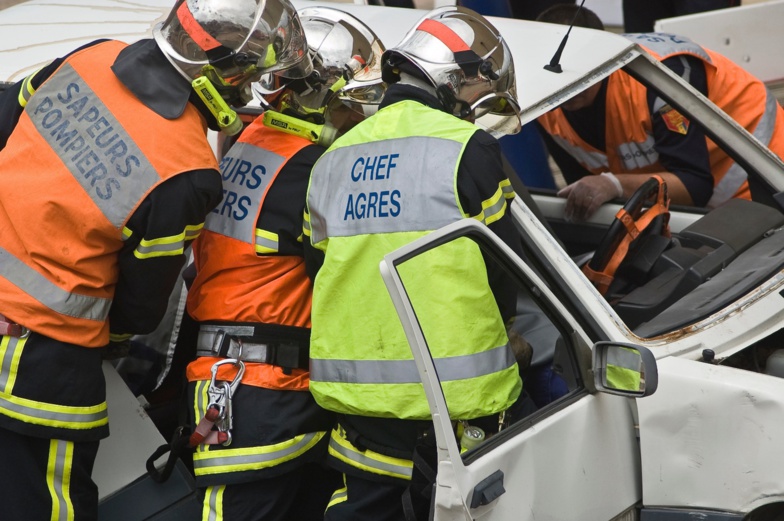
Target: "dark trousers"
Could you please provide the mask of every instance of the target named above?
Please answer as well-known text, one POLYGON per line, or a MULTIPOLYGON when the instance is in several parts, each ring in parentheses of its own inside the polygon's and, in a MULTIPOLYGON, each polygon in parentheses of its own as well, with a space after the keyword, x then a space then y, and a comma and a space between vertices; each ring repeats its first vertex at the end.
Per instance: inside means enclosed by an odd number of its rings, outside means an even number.
POLYGON ((0 445, 3 451, 0 457, 0 497, 4 498, 0 512, 0 519, 12 521, 49 521, 53 519, 68 519, 67 513, 72 510, 74 521, 93 521, 97 519, 98 490, 91 477, 94 462, 100 442, 69 442, 31 437, 0 428, 0 445), (53 512, 59 512, 59 516, 53 516, 53 512))
POLYGON ((407 489, 407 484, 400 484, 384 483, 367 479, 359 475, 345 474, 345 490, 342 491, 346 499, 342 501, 333 501, 327 509, 323 521, 405 521, 402 498, 407 489))
POLYGON ((660 19, 738 6, 741 0, 623 0, 624 31, 629 33, 646 32, 653 32, 655 21, 660 19))
MULTIPOLYGON (((321 521, 328 501, 336 487, 340 485, 339 475, 317 463, 310 463, 284 474, 271 478, 249 482, 203 488, 199 488, 199 496, 204 506, 203 512, 222 511, 224 520, 261 521, 321 521)), ((207 514, 203 519, 211 519, 207 514)))

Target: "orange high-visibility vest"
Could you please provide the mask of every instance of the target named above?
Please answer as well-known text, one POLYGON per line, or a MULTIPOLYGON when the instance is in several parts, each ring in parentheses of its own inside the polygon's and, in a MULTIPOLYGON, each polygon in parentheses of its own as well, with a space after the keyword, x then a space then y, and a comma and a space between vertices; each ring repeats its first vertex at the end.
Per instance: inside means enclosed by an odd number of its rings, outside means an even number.
MULTIPOLYGON (((595 174, 607 171, 618 173, 650 173, 663 171, 655 147, 645 87, 621 70, 607 77, 605 150, 598 150, 587 143, 571 128, 561 108, 556 109, 540 117, 539 121, 555 140, 587 169, 595 174)), ((778 155, 784 159, 784 111, 762 82, 723 56, 699 46, 685 38, 660 34, 628 35, 660 61, 677 55, 690 55, 700 58, 705 64, 709 99, 778 155)), ((706 137, 715 191, 707 206, 713 208, 734 197, 751 199, 745 171, 738 165, 710 139, 706 137)), ((664 112, 665 123, 672 131, 685 133, 690 122, 674 110, 664 112)), ((665 107, 662 102, 653 109, 665 107)))
POLYGON ((30 99, 5 148, 0 153, 0 313, 32 330, 60 341, 87 347, 100 347, 109 343, 108 314, 118 277, 118 252, 123 245, 125 224, 142 200, 161 182, 183 172, 201 169, 217 169, 217 162, 206 138, 206 122, 195 107, 188 104, 182 116, 168 121, 145 106, 116 78, 110 67, 126 44, 110 40, 72 54, 30 99))
MULTIPOLYGON (((262 118, 257 118, 243 133, 221 163, 224 186, 224 200, 206 220, 204 230, 193 246, 197 275, 188 293, 187 308, 190 315, 199 322, 218 321, 271 324, 310 329, 312 284, 305 270, 304 258, 299 256, 264 255, 277 252, 277 236, 256 227, 267 193, 287 161, 311 142, 303 138, 271 129, 263 125, 262 118)), ((275 389, 303 390, 308 388, 308 371, 295 368, 286 375, 282 367, 259 363, 248 363, 241 383, 275 389)), ((219 358, 201 357, 188 366, 188 377, 190 381, 210 378, 211 367, 219 358)), ((234 378, 229 367, 220 368, 219 377, 227 379, 234 378)), ((304 200, 291 202, 300 212, 305 204, 304 200)))

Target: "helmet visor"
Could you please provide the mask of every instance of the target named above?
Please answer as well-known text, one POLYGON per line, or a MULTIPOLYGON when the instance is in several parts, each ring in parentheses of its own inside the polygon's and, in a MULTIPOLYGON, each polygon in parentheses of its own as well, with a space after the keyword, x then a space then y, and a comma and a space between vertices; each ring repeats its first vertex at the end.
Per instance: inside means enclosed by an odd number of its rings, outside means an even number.
POLYGON ((517 133, 521 130, 520 108, 514 97, 507 93, 491 93, 476 100, 471 106, 471 112, 474 123, 495 137, 500 137, 504 135, 512 135, 517 133))

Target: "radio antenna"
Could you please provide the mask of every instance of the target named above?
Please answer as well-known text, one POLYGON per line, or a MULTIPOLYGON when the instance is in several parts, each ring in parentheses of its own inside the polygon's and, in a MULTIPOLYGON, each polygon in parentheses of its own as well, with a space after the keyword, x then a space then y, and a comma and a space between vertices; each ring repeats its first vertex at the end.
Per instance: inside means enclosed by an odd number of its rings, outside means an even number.
POLYGON ((551 72, 558 73, 562 73, 562 68, 560 64, 560 60, 571 30, 575 22, 577 17, 581 11, 586 0, 582 0, 582 1, 571 22, 568 29, 557 50, 549 63, 544 66, 545 69, 551 72))

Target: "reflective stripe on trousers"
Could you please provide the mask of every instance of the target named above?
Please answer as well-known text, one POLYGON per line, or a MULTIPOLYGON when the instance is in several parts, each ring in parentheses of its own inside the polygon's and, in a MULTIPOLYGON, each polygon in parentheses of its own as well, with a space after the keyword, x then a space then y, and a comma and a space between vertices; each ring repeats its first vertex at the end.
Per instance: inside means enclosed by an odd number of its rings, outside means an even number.
POLYGON ((381 454, 368 449, 361 451, 348 441, 344 429, 338 427, 332 431, 328 449, 328 454, 342 462, 363 471, 386 476, 407 480, 411 479, 414 465, 412 460, 392 457, 381 454))
POLYGON ((12 394, 19 361, 28 338, 20 338, 5 336, 0 341, 0 413, 27 423, 49 427, 81 430, 99 427, 108 424, 108 409, 105 401, 97 405, 91 406, 70 406, 41 402, 19 397, 12 394))
POLYGON ((297 458, 312 448, 325 436, 326 432, 314 432, 296 436, 283 442, 265 446, 248 447, 232 449, 226 448, 211 450, 207 447, 203 446, 193 454, 194 473, 197 477, 224 473, 260 470, 278 465, 297 458))

